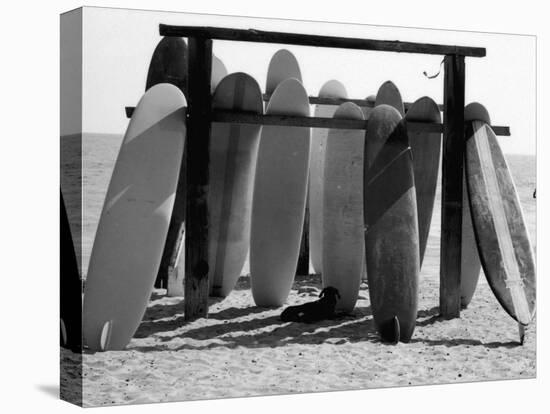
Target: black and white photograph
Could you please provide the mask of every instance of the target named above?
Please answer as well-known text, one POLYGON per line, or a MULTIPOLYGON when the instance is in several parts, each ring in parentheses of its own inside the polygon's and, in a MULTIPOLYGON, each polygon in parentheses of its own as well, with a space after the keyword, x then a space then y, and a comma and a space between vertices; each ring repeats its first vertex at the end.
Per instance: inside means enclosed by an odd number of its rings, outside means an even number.
MULTIPOLYGON (((134 406, 178 401, 180 409, 199 401, 237 402, 246 396, 286 398, 324 393, 362 391, 341 410, 369 409, 369 394, 384 391, 385 410, 408 409, 402 394, 493 383, 511 384, 500 397, 498 387, 487 398, 512 398, 515 408, 535 404, 518 384, 541 383, 541 310, 541 267, 537 265, 542 221, 537 218, 545 186, 536 178, 541 163, 539 38, 536 32, 463 27, 458 19, 454 28, 388 19, 336 19, 235 11, 157 6, 95 3, 52 9, 58 20, 58 136, 48 138, 58 157, 47 161, 56 172, 48 191, 59 239, 49 239, 56 266, 32 265, 58 292, 49 300, 48 338, 57 349, 58 385, 38 385, 38 391, 79 407, 134 406)), ((478 403, 457 393, 447 402, 423 397, 428 412, 450 406, 463 413, 478 403)), ((40 247, 27 234, 27 256, 40 247)), ((345 2, 339 6, 365 12, 369 7, 345 2)), ((41 334, 27 346, 40 347, 41 334)))

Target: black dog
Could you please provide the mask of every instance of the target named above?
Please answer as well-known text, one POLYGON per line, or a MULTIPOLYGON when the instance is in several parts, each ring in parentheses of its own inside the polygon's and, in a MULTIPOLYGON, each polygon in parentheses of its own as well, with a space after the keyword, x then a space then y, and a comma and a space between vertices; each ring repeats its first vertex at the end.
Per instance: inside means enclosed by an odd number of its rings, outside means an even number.
POLYGON ((284 322, 297 322, 310 323, 334 317, 335 311, 335 307, 340 295, 337 289, 333 287, 325 287, 319 295, 320 299, 316 301, 296 306, 290 306, 283 311, 281 315, 281 320, 284 322))

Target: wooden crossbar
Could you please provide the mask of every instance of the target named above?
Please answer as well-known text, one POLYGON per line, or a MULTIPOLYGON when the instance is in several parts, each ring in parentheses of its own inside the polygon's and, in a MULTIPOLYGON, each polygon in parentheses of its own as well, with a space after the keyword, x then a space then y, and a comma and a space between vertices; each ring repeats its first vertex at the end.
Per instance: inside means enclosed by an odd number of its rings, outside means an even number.
MULTIPOLYGON (((212 112, 210 120, 213 122, 219 122, 249 124, 272 125, 302 127, 365 130, 368 128, 368 121, 317 117, 305 117, 285 115, 260 115, 252 113, 232 111, 226 111, 216 110, 212 112)), ((408 130, 414 132, 443 132, 443 124, 439 123, 421 122, 417 122, 407 121, 408 130)), ((508 126, 491 126, 495 134, 499 136, 511 136, 510 129, 508 126)), ((132 115, 135 107, 125 107, 126 114, 129 119, 132 115)))
POLYGON ((394 40, 390 41, 386 40, 368 39, 292 33, 267 31, 213 27, 181 26, 159 24, 159 31, 161 36, 189 37, 235 41, 270 43, 318 47, 363 50, 424 54, 447 55, 457 55, 475 57, 483 57, 487 54, 485 48, 463 46, 405 42, 394 40))

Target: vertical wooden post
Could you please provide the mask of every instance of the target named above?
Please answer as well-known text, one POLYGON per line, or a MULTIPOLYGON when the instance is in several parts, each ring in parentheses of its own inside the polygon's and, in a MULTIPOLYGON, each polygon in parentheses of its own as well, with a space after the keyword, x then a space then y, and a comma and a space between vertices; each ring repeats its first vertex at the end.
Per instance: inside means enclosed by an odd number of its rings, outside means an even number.
POLYGON ((442 185, 441 246, 440 269, 440 314, 447 319, 460 317, 461 250, 462 234, 462 215, 464 152, 465 148, 464 125, 465 79, 465 67, 464 56, 458 55, 446 55, 444 62, 444 103, 445 107, 444 116, 443 149, 442 185))
POLYGON ((188 96, 188 116, 186 146, 187 168, 186 180, 187 194, 185 256, 185 286, 184 290, 185 298, 184 307, 185 317, 187 321, 206 316, 208 311, 208 236, 209 232, 208 213, 209 157, 211 97, 210 92, 212 61, 212 40, 198 37, 190 37, 189 42, 189 73, 188 96))

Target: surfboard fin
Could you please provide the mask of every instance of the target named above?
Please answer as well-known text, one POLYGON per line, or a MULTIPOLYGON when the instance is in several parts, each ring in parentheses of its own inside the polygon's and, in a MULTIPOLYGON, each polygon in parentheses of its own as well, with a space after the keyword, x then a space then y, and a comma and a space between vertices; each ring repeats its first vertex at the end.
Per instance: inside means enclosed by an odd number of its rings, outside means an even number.
POLYGON ((100 340, 100 347, 101 351, 106 351, 108 348, 110 344, 112 328, 112 321, 107 321, 104 325, 102 329, 100 340))
POLYGON ((400 340, 400 325, 399 320, 397 316, 394 316, 393 321, 394 340, 394 344, 397 344, 400 340))
POLYGON ((525 327, 523 324, 519 323, 518 324, 518 328, 520 341, 520 345, 522 345, 524 344, 525 334, 525 327))
POLYGON ((67 345, 67 333, 65 324, 63 319, 61 317, 60 319, 60 324, 61 342, 61 346, 64 347, 67 345))

